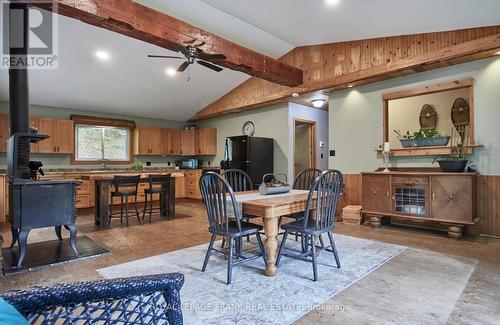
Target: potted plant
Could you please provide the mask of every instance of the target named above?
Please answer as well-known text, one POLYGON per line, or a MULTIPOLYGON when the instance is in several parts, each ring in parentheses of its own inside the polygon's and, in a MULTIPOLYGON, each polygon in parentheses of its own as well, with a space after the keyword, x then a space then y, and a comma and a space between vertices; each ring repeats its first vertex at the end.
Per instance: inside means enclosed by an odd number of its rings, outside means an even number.
POLYGON ((466 149, 467 145, 465 140, 468 140, 468 136, 459 142, 452 141, 450 149, 450 154, 434 159, 433 163, 437 161, 440 167, 443 172, 461 172, 466 171, 468 164, 468 160, 465 159, 466 149))
POLYGON ((415 145, 413 135, 411 135, 409 130, 407 130, 406 134, 402 134, 400 130, 393 130, 395 133, 403 148, 407 148, 412 147, 415 145))
POLYGON ((413 136, 417 147, 436 146, 447 146, 451 137, 444 134, 437 130, 425 129, 420 129, 418 132, 414 132, 413 136))
POLYGON ((136 161, 130 165, 131 170, 135 172, 139 172, 143 170, 144 169, 144 165, 140 161, 136 161))

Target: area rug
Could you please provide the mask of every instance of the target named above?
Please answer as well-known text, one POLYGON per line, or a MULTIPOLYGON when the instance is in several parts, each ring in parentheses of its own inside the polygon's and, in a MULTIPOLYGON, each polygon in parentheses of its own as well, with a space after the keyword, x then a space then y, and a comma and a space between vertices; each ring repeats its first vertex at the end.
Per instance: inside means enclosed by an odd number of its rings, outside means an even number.
MULTIPOLYGON (((264 263, 261 258, 233 267, 233 283, 229 286, 225 284, 226 279, 227 261, 223 256, 211 256, 206 272, 200 272, 208 244, 201 245, 104 268, 97 271, 105 278, 113 278, 162 273, 179 272, 185 274, 185 283, 181 291, 181 297, 185 324, 288 324, 296 320, 304 314, 318 306, 406 249, 406 247, 342 235, 335 235, 342 266, 341 270, 335 267, 335 261, 332 253, 323 250, 318 259, 318 270, 319 278, 317 282, 312 281, 312 263, 283 257, 276 277, 268 277, 264 275, 264 263)), ((244 244, 245 253, 249 255, 256 250, 257 245, 254 241, 244 244)), ((301 245, 290 238, 287 242, 287 247, 298 250, 301 245)))

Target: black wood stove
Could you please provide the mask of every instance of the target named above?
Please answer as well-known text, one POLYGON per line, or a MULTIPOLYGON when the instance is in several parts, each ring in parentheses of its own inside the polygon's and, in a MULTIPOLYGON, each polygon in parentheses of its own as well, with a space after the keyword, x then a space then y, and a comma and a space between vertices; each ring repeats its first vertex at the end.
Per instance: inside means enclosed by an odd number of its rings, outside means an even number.
POLYGON ((70 242, 73 252, 77 256, 76 239, 77 228, 75 224, 76 212, 76 186, 79 182, 75 180, 37 180, 37 175, 42 163, 29 161, 29 143, 41 141, 49 136, 30 133, 15 133, 8 141, 8 172, 10 208, 9 221, 11 225, 12 237, 11 249, 18 240, 19 244, 19 256, 17 266, 21 267, 26 253, 27 243, 27 237, 31 229, 55 226, 55 232, 58 238, 62 240, 61 231, 62 225, 70 231, 70 242))

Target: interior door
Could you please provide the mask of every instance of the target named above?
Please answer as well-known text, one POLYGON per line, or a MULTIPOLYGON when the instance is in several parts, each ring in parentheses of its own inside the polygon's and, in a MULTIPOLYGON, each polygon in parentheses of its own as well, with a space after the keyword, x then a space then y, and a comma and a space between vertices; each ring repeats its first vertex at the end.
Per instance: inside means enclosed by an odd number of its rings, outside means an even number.
POLYGON ((390 213, 391 209, 390 184, 390 175, 363 175, 362 181, 363 201, 363 210, 366 211, 382 213, 390 213))

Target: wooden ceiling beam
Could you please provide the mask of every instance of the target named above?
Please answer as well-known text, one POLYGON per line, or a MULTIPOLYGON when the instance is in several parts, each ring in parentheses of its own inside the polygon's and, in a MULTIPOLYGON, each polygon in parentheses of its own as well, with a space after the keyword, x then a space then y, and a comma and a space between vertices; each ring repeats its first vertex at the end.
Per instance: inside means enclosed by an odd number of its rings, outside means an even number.
POLYGON ((220 53, 226 56, 225 60, 211 61, 220 66, 237 71, 278 84, 291 87, 301 85, 303 81, 303 71, 297 68, 232 42, 163 13, 130 0, 55 0, 46 4, 36 4, 45 9, 53 11, 52 3, 57 4, 57 13, 99 27, 113 31, 177 52, 177 45, 192 45, 210 54, 220 53))
POLYGON ((261 80, 251 78, 196 114, 192 120, 200 120, 238 112, 259 108, 294 100, 290 98, 294 92, 301 95, 317 92, 326 93, 347 88, 349 85, 358 86, 426 71, 494 56, 500 48, 500 26, 478 28, 453 31, 401 36, 310 46, 296 48, 281 58, 282 61, 296 66, 304 70, 304 85, 292 88, 284 87, 261 80))

